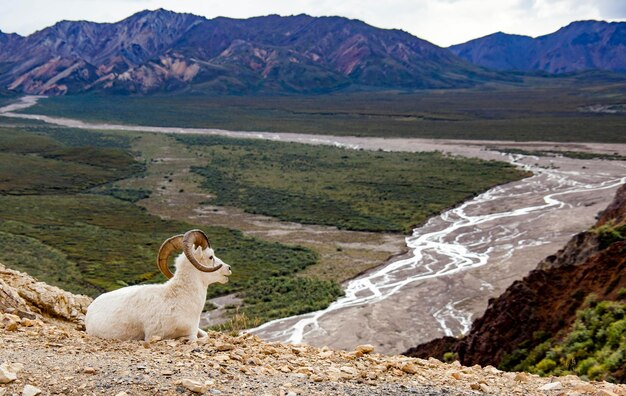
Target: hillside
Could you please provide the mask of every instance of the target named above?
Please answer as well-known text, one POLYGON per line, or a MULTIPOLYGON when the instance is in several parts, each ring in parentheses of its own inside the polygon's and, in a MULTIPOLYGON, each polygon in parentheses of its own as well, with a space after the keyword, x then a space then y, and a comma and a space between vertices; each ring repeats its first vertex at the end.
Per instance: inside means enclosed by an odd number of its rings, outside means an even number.
POLYGON ((499 298, 489 300, 489 307, 481 318, 475 320, 469 333, 461 339, 446 337, 410 349, 406 354, 410 356, 422 357, 429 356, 442 357, 447 353, 455 353, 463 364, 490 364, 498 367, 531 369, 549 374, 556 368, 563 373, 574 372, 594 378, 603 377, 622 382, 626 381, 624 350, 625 325, 623 305, 626 299, 626 226, 626 184, 617 191, 614 201, 601 215, 592 229, 574 236, 562 250, 539 263, 538 267, 522 280, 515 281, 499 298), (607 346, 605 350, 598 351, 612 331, 617 337, 617 344, 607 346), (577 348, 571 356, 563 356, 568 350, 568 345, 578 341, 577 348), (539 364, 544 358, 548 358, 556 364, 541 368, 539 364), (602 357, 616 360, 597 361, 596 354, 608 354, 602 357), (615 310, 615 321, 599 325, 612 315, 615 310), (590 337, 582 332, 596 328, 590 337), (563 364, 568 366, 560 368, 556 363, 563 364), (598 312, 600 318, 593 318, 598 312))
POLYGON ((25 37, 0 33, 0 86, 19 93, 56 95, 89 91, 99 91, 125 94, 136 93, 180 91, 223 93, 282 92, 316 93, 332 91, 349 87, 407 88, 436 88, 467 87, 498 75, 469 64, 446 50, 402 31, 379 29, 360 21, 339 17, 313 17, 306 15, 283 17, 273 15, 242 20, 221 17, 209 20, 190 14, 180 14, 160 9, 155 11, 143 11, 116 23, 95 23, 84 21, 63 21, 25 37))
POLYGON ((578 21, 570 24, 553 33, 535 38, 499 32, 461 44, 448 47, 453 53, 474 64, 494 70, 510 70, 527 72, 536 71, 558 74, 577 72, 587 70, 601 70, 617 72, 626 72, 626 22, 578 21))
POLYGON ((475 394, 544 395, 547 390, 566 391, 570 394, 626 395, 626 387, 605 383, 586 383, 572 376, 555 381, 521 373, 504 373, 492 367, 463 367, 457 363, 445 364, 433 359, 427 360, 374 354, 368 346, 361 346, 350 352, 265 342, 246 334, 235 336, 211 332, 208 338, 192 343, 176 340, 141 342, 105 341, 87 336, 81 329, 81 318, 89 300, 40 283, 25 274, 10 270, 0 264, 0 394, 55 394, 80 395, 94 393, 117 395, 163 394, 260 395, 326 395, 330 394, 355 395, 468 395, 475 394))

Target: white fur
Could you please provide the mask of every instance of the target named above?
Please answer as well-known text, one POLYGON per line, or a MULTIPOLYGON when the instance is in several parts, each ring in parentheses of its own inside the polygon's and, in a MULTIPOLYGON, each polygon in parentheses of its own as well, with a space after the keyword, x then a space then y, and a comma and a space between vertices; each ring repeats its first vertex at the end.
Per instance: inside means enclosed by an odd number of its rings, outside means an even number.
POLYGON ((211 248, 203 250, 199 247, 194 251, 194 255, 200 263, 209 266, 222 264, 221 268, 214 272, 201 272, 194 267, 182 253, 175 260, 176 271, 173 278, 162 284, 139 285, 126 287, 100 295, 91 304, 88 308, 85 320, 86 332, 91 335, 107 339, 134 340, 148 340, 152 337, 170 338, 187 337, 194 341, 198 335, 206 336, 205 332, 199 329, 200 316, 205 304, 207 288, 212 283, 226 283, 231 272, 230 267, 215 256, 211 248))

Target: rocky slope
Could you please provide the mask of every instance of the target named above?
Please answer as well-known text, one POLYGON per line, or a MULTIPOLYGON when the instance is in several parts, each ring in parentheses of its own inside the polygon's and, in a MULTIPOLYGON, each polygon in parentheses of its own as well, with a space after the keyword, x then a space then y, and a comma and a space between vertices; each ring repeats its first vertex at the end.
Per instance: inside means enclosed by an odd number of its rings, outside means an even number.
POLYGON ((595 69, 619 72, 626 72, 626 22, 579 21, 570 24, 553 33, 536 38, 507 34, 500 32, 450 47, 451 51, 464 59, 477 65, 497 70, 536 71, 559 74, 595 69))
POLYGON ((399 356, 385 356, 374 353, 371 346, 363 345, 350 352, 265 342, 248 334, 234 336, 211 332, 207 338, 191 343, 180 340, 152 340, 148 342, 105 341, 87 336, 80 328, 81 319, 89 300, 37 282, 27 275, 0 266, 0 395, 23 394, 57 394, 80 395, 101 393, 115 395, 172 394, 249 395, 449 395, 493 394, 524 395, 565 394, 570 395, 626 395, 626 387, 600 382, 588 383, 572 376, 555 379, 541 378, 523 373, 504 373, 492 367, 463 367, 458 363, 446 364, 434 359, 425 360, 399 356))
POLYGON ((0 85, 16 92, 36 94, 59 94, 93 91, 128 93, 185 90, 208 92, 326 92, 351 86, 421 88, 468 86, 497 75, 465 62, 446 50, 399 30, 378 29, 360 21, 337 17, 311 17, 307 15, 284 17, 273 15, 242 20, 226 18, 207 19, 189 14, 180 14, 162 10, 143 11, 119 22, 110 24, 81 21, 63 21, 26 37, 0 34, 0 85))
POLYGON ((599 300, 617 300, 625 298, 620 291, 626 287, 626 241, 612 233, 626 224, 626 184, 618 190, 614 200, 608 208, 602 212, 596 225, 590 230, 574 236, 562 250, 539 263, 538 267, 522 280, 514 282, 499 298, 490 300, 485 314, 474 322, 469 333, 462 339, 447 338, 438 339, 411 349, 405 353, 410 356, 421 357, 431 356, 442 357, 445 352, 455 352, 463 364, 490 364, 498 367, 504 357, 523 346, 529 350, 544 341, 546 336, 554 339, 562 338, 576 319, 576 313, 584 304, 585 299, 592 294, 599 300), (545 337, 537 337, 540 333, 545 337))

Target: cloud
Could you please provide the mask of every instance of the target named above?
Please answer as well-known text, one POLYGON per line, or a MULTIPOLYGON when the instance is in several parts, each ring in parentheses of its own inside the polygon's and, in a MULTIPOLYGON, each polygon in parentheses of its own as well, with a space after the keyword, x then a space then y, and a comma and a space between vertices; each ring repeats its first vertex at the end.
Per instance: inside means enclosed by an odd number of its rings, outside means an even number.
POLYGON ((610 19, 622 19, 626 18, 626 1, 622 0, 598 0, 598 7, 603 18, 610 19))

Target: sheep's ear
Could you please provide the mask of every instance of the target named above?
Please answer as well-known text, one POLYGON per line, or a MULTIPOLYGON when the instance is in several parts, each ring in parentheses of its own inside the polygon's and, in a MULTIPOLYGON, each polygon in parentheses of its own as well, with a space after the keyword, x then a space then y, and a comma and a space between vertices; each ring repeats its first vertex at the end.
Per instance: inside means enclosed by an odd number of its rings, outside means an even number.
POLYGON ((194 255, 198 257, 202 257, 202 248, 203 247, 199 246, 195 249, 194 254, 194 255))

